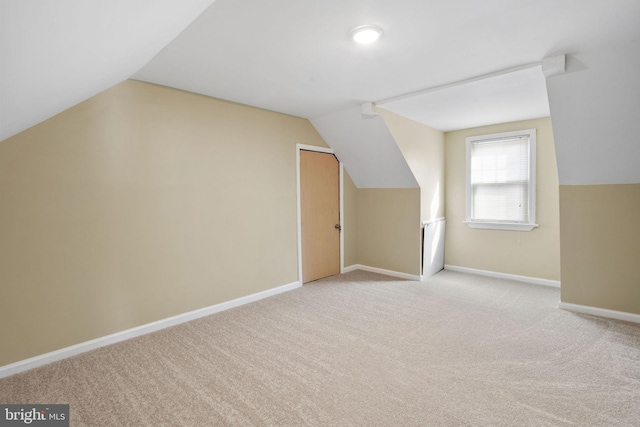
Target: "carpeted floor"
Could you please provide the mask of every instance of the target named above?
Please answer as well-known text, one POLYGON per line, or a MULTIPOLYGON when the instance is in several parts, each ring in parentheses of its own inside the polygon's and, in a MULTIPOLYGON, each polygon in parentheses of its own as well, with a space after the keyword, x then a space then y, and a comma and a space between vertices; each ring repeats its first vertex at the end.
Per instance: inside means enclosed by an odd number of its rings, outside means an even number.
POLYGON ((443 271, 425 283, 406 281, 358 271, 304 285, 299 289, 169 329, 106 347, 34 370, 0 380, 0 403, 70 403, 71 426, 265 426, 466 426, 640 426, 640 325, 573 314, 557 309, 559 290, 447 271, 443 271))

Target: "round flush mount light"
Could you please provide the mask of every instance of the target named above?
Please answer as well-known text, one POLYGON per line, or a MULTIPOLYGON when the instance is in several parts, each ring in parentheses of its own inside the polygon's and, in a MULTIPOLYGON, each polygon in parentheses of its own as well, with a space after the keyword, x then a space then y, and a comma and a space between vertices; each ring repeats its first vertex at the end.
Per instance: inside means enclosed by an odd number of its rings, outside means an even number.
POLYGON ((350 32, 351 36, 355 42, 362 44, 368 44, 374 42, 379 39, 383 32, 381 28, 377 26, 373 25, 363 25, 355 28, 350 32))

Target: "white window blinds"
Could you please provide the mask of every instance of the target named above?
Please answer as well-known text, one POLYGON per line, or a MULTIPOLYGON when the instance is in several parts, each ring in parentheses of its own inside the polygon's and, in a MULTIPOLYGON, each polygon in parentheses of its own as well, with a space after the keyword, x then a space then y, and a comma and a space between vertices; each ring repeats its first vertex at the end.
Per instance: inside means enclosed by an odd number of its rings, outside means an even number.
POLYGON ((529 222, 528 214, 529 210, 529 148, 530 138, 526 136, 513 138, 473 142, 471 146, 471 163, 472 221, 521 222, 525 223, 529 222))
POLYGON ((535 221, 535 175, 536 129, 530 129, 521 131, 471 137, 466 138, 467 152, 467 213, 465 223, 474 228, 490 228, 529 231, 536 226, 535 221))

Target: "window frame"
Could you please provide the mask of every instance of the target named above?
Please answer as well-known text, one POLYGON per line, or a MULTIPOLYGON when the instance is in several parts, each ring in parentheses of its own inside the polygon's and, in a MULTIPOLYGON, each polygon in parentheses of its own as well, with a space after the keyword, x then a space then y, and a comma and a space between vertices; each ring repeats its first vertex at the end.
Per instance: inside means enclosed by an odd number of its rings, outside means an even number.
POLYGON ((536 133, 536 129, 527 129, 525 130, 505 132, 483 135, 471 136, 466 138, 466 217, 464 223, 471 228, 485 229, 525 231, 530 231, 539 226, 536 222, 536 133), (471 183, 471 152, 473 144, 477 142, 513 138, 521 136, 529 136, 529 189, 528 212, 528 222, 492 221, 480 221, 472 219, 473 193, 471 183))

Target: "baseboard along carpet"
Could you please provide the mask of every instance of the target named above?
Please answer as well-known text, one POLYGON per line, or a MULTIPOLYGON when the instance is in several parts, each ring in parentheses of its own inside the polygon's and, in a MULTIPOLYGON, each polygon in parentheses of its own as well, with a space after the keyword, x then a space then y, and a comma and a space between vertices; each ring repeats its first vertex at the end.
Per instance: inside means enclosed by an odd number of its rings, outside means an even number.
POLYGON ((69 403, 72 426, 325 426, 528 426, 617 426, 640 425, 640 325, 572 313, 558 309, 559 289, 444 270, 424 282, 403 280, 369 272, 356 271, 307 284, 301 288, 237 308, 106 347, 0 380, 0 403, 69 403))

